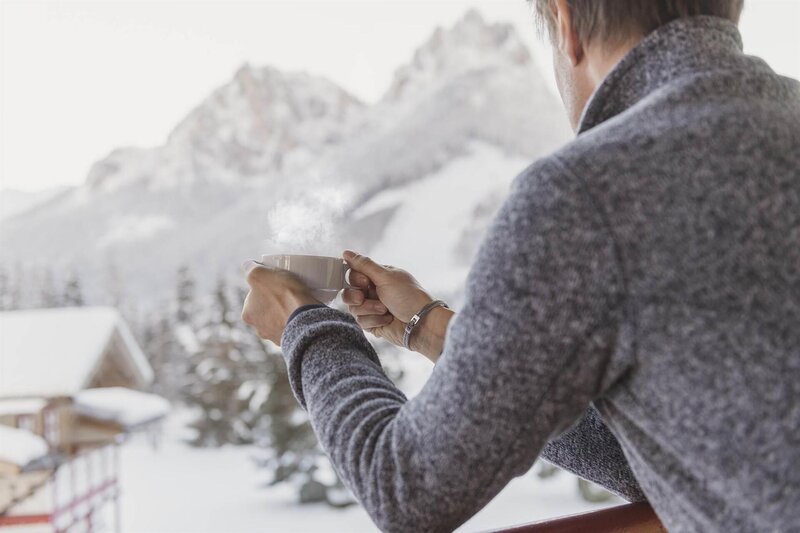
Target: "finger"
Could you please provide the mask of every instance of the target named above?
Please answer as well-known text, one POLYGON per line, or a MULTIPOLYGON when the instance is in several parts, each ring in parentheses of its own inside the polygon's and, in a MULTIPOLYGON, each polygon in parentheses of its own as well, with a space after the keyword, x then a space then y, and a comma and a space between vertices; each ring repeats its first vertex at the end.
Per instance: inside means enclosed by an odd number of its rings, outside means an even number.
POLYGON ((383 304, 376 300, 366 300, 363 304, 356 306, 350 306, 349 309, 354 316, 383 315, 387 313, 387 309, 383 304))
POLYGON ((357 306, 362 304, 365 300, 365 294, 361 289, 357 289, 348 288, 343 291, 342 297, 342 301, 346 304, 350 306, 357 306))
POLYGON ((387 314, 378 316, 374 315, 362 316, 356 319, 357 323, 365 330, 369 330, 373 328, 378 328, 389 325, 393 321, 394 317, 391 315, 387 314))
POLYGON ((349 277, 349 283, 354 286, 364 289, 368 288, 371 283, 369 278, 364 274, 351 269, 349 277))
POLYGON ((252 287, 256 283, 260 277, 264 276, 270 269, 261 265, 261 264, 254 261, 250 261, 244 265, 243 264, 243 268, 246 268, 245 275, 247 283, 252 287))
POLYGON ((243 274, 247 275, 252 269, 259 266, 263 266, 263 264, 255 260, 250 259, 245 261, 241 264, 240 268, 243 274))
POLYGON ((348 250, 343 253, 343 258, 352 269, 369 277, 372 282, 376 283, 380 282, 388 271, 382 266, 374 262, 368 257, 361 255, 349 250, 348 250))
POLYGON ((379 299, 375 285, 370 285, 370 286, 366 291, 366 299, 371 300, 379 300, 379 299))
POLYGON ((248 292, 245 298, 241 315, 242 320, 248 325, 252 325, 253 323, 252 317, 252 313, 250 309, 250 304, 251 292, 248 292))

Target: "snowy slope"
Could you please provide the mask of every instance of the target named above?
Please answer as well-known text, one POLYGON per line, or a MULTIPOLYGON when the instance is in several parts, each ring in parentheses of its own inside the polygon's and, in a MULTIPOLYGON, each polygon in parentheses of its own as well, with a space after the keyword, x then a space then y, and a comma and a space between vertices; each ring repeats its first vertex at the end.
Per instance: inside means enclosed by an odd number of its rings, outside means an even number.
POLYGON ((508 156, 492 145, 477 142, 463 155, 454 159, 438 171, 420 180, 378 194, 353 213, 358 224, 388 213, 382 234, 368 251, 373 258, 381 263, 394 265, 411 271, 420 282, 431 290, 452 293, 458 292, 462 287, 478 241, 487 223, 507 194, 512 179, 529 164, 529 160, 520 156, 508 156))
POLYGON ((476 11, 471 11, 450 29, 437 29, 431 38, 416 51, 411 62, 398 69, 393 83, 382 100, 367 114, 364 128, 323 162, 322 174, 354 181, 368 193, 424 177, 465 152, 475 140, 501 147, 506 153, 535 158, 551 151, 567 140, 571 134, 559 102, 547 87, 530 54, 511 24, 487 24, 476 11))
POLYGON ((0 190, 0 220, 12 217, 29 211, 52 200, 70 189, 69 187, 56 187, 34 192, 21 191, 13 189, 6 189, 0 190))

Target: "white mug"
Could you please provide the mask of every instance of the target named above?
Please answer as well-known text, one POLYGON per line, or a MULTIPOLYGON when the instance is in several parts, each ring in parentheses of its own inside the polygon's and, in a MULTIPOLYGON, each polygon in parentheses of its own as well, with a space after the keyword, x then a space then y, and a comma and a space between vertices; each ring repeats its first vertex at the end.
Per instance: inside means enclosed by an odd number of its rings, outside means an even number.
POLYGON ((349 268, 342 258, 323 256, 280 254, 276 255, 263 255, 261 261, 266 266, 290 271, 295 274, 312 289, 312 294, 315 298, 323 303, 328 304, 333 301, 342 289, 349 286, 346 278, 349 268))

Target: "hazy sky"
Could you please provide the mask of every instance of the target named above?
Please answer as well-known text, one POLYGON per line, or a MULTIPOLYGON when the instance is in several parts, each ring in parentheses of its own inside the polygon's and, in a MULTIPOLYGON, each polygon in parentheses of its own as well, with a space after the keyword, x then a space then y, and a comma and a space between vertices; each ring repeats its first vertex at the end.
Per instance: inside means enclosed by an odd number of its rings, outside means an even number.
MULTIPOLYGON (((116 147, 128 145, 149 146, 160 144, 177 122, 215 88, 228 81, 242 62, 306 71, 327 76, 366 101, 375 101, 388 85, 395 68, 409 60, 414 49, 439 25, 450 25, 470 7, 477 7, 487 19, 512 21, 535 50, 535 56, 550 77, 547 50, 536 38, 525 0, 462 1, 458 0, 341 0, 181 1, 139 1, 53 2, 0 0, 0 187, 35 190, 59 184, 82 183, 90 165, 116 147)), ((742 23, 746 51, 765 58, 780 72, 800 79, 800 0, 747 0, 742 23)))

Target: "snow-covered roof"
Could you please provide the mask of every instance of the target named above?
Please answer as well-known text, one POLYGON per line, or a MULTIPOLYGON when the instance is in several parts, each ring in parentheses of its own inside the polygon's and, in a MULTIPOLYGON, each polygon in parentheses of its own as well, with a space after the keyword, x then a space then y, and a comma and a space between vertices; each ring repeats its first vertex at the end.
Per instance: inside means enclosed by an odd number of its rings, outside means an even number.
POLYGON ((105 307, 83 307, 77 308, 43 309, 0 312, 0 394, 7 397, 22 396, 41 396, 46 397, 71 395, 84 388, 100 361, 115 333, 119 336, 125 348, 122 355, 128 358, 142 385, 151 382, 153 371, 126 324, 116 309, 105 307))
POLYGON ((75 412, 90 417, 116 423, 126 428, 136 426, 162 418, 167 415, 170 409, 170 405, 168 401, 157 395, 139 392, 119 387, 88 389, 78 392, 73 398, 75 412))
POLYGON ((35 460, 48 455, 48 445, 44 439, 28 431, 11 427, 0 425, 0 461, 10 463, 18 466, 23 467, 35 460))
POLYGON ((26 398, 24 399, 4 399, 0 400, 0 416, 7 415, 13 415, 34 414, 40 412, 47 404, 47 400, 40 398, 26 398))

